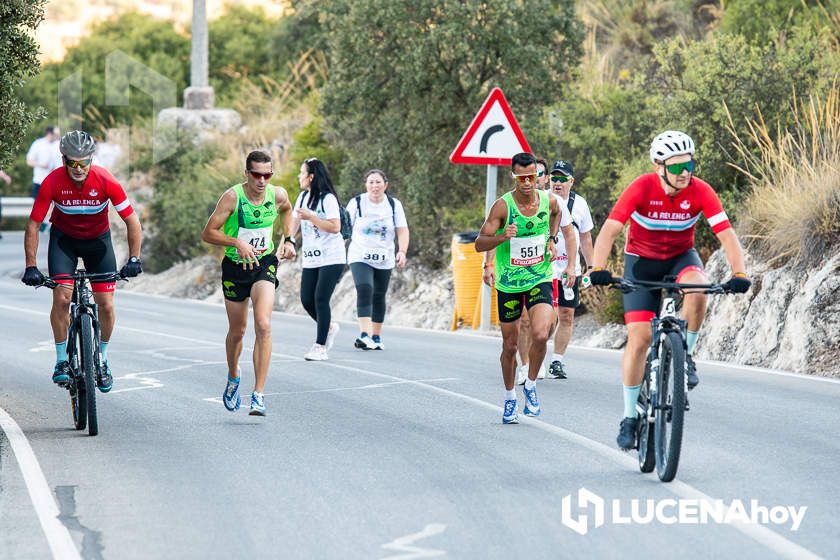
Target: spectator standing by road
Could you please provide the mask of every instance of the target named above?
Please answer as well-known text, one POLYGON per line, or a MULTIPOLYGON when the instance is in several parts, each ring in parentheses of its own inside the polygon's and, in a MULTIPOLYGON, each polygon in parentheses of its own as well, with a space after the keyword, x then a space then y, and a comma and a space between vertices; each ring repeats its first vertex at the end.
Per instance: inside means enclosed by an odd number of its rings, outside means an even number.
MULTIPOLYGON (((33 175, 31 193, 33 199, 37 198, 41 183, 52 170, 63 166, 62 156, 59 148, 60 132, 59 128, 53 125, 48 125, 45 129, 44 136, 35 140, 31 145, 26 156, 26 164, 33 168, 33 175)), ((42 223, 38 229, 43 232, 46 228, 46 223, 42 223)))

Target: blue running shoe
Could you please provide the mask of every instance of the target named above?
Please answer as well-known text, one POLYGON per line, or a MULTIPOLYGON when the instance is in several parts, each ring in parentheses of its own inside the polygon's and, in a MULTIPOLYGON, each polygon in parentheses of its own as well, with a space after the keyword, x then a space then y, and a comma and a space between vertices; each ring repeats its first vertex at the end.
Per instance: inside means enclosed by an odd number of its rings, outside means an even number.
POLYGON ((239 394, 239 376, 235 380, 228 378, 227 384, 222 396, 225 408, 230 411, 235 411, 239 409, 241 404, 241 398, 239 394))
POLYGON ((526 400, 523 412, 527 416, 535 417, 540 415, 541 410, 536 390, 536 386, 532 389, 523 388, 524 393, 526 400))
POLYGON ((264 402, 264 397, 263 393, 253 392, 251 396, 251 403, 250 405, 251 409, 248 415, 259 416, 265 416, 266 412, 266 408, 264 402))
POLYGON ((110 391, 112 387, 113 383, 113 379, 107 360, 103 365, 102 370, 99 375, 97 379, 97 386, 102 393, 106 393, 110 391))
POLYGON ((515 399, 506 399, 504 405, 504 410, 502 419, 504 424, 518 424, 518 417, 516 408, 517 402, 515 399))
POLYGON ((56 363, 52 377, 53 382, 57 384, 62 384, 69 383, 71 374, 70 366, 68 361, 64 360, 56 363))

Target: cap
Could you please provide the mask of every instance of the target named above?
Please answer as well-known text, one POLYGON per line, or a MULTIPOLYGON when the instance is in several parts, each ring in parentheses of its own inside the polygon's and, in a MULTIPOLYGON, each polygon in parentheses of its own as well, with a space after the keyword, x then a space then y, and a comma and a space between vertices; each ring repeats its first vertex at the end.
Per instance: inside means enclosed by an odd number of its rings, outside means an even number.
POLYGON ((550 173, 560 172, 568 176, 574 177, 572 164, 568 161, 562 160, 558 160, 554 162, 550 173))

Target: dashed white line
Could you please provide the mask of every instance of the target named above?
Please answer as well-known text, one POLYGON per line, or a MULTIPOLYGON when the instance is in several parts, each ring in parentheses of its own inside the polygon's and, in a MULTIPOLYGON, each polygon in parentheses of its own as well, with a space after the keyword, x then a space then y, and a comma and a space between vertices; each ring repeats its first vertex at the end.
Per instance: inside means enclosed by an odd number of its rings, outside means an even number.
POLYGON ((412 560, 437 557, 446 555, 445 551, 427 548, 422 548, 418 546, 413 546, 412 543, 441 533, 445 531, 447 525, 436 523, 426 525, 422 531, 404 536, 400 537, 389 543, 380 546, 383 548, 399 552, 403 552, 406 554, 391 555, 381 560, 412 560))

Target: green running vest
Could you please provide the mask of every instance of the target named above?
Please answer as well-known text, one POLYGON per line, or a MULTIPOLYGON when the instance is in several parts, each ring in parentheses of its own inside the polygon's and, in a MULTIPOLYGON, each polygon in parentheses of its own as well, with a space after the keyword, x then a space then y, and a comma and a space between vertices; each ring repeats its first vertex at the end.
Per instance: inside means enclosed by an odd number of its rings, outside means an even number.
MULTIPOLYGON (((499 291, 507 293, 516 293, 526 291, 541 283, 550 282, 552 278, 551 256, 546 247, 550 232, 550 215, 549 192, 537 191, 539 198, 539 206, 534 216, 523 216, 519 211, 510 191, 502 196, 508 208, 508 217, 505 226, 512 223, 516 224, 518 228, 517 236, 501 244, 496 248, 495 265, 496 279, 495 288, 499 291)), ((504 225, 496 234, 501 234, 504 230, 504 225)))
MULTIPOLYGON (((228 236, 242 239, 254 246, 257 254, 261 257, 272 252, 274 248, 273 235, 273 227, 277 214, 275 202, 275 188, 270 184, 266 186, 264 201, 261 205, 253 205, 245 196, 243 184, 238 184, 232 187, 237 195, 237 210, 230 215, 223 226, 223 232, 228 236)), ((236 263, 241 262, 235 247, 225 247, 225 255, 236 263)))

